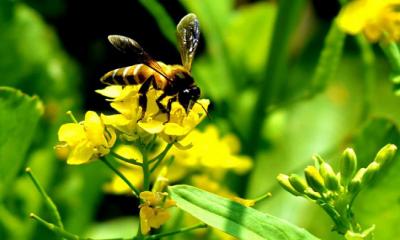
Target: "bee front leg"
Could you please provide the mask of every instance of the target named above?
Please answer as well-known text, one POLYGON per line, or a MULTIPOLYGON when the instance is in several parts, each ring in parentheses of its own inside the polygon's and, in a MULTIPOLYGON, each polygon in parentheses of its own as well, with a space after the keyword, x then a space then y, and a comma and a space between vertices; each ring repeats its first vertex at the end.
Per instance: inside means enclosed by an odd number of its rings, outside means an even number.
POLYGON ((138 92, 139 93, 139 97, 138 102, 139 100, 139 106, 141 107, 142 111, 141 117, 136 121, 138 121, 142 120, 144 118, 147 108, 147 98, 146 94, 148 91, 152 83, 155 79, 153 75, 152 75, 143 83, 138 92))

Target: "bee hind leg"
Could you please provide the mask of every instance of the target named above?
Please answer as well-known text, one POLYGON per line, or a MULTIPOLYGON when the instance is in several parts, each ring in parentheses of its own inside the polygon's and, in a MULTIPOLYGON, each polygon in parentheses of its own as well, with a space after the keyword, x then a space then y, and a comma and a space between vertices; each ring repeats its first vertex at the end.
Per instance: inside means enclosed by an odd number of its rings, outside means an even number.
POLYGON ((138 102, 139 100, 139 106, 140 106, 142 110, 141 117, 136 121, 139 121, 143 119, 145 115, 147 108, 147 98, 146 94, 148 91, 151 85, 154 80, 154 76, 151 76, 143 83, 138 92, 139 93, 139 97, 138 102))

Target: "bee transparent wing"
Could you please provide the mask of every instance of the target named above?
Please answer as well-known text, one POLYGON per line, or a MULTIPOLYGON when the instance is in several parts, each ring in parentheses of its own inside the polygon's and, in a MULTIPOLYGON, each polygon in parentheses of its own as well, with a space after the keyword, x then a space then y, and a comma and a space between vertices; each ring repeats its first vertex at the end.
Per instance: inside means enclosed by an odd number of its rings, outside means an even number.
POLYGON ((192 61, 199 42, 200 34, 199 26, 199 22, 196 15, 191 12, 181 19, 177 26, 177 35, 180 53, 183 66, 189 71, 191 70, 192 61))
POLYGON ((168 80, 170 80, 169 79, 163 71, 160 65, 141 47, 139 43, 132 39, 131 38, 119 35, 109 35, 108 38, 109 42, 117 49, 123 53, 132 55, 133 56, 140 62, 148 66, 157 72, 162 75, 168 80))

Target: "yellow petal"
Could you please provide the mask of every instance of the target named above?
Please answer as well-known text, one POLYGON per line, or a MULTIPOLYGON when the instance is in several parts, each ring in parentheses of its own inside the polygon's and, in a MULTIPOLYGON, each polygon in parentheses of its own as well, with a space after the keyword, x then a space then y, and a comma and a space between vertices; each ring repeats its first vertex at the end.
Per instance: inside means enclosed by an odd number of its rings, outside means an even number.
POLYGON ((100 94, 109 98, 116 98, 120 96, 122 92, 122 86, 118 85, 110 85, 112 86, 107 86, 107 87, 103 89, 96 90, 94 91, 100 94))
POLYGON ((104 126, 102 122, 100 117, 94 112, 92 111, 88 111, 85 115, 85 120, 83 124, 88 138, 93 144, 97 146, 101 145, 106 146, 107 142, 104 135, 104 126))
POLYGON ((150 224, 149 220, 153 218, 155 214, 153 209, 147 206, 144 206, 140 208, 140 214, 139 212, 140 218, 141 233, 144 235, 146 235, 150 232, 151 226, 150 228, 150 224))
POLYGON ((74 123, 66 123, 68 124, 63 124, 60 128, 58 132, 58 137, 59 141, 65 142, 70 146, 72 147, 76 145, 80 142, 86 139, 86 134, 82 125, 74 123))
POLYGON ((165 127, 165 126, 162 121, 152 120, 148 122, 138 122, 139 127, 140 127, 147 132, 151 134, 156 134, 162 132, 165 127))
POLYGON ((178 125, 180 124, 172 123, 166 123, 165 126, 164 133, 168 135, 175 136, 182 136, 188 134, 188 133, 191 129, 184 126, 178 125))
POLYGON ((84 142, 79 143, 71 152, 67 160, 67 163, 73 165, 81 164, 89 162, 92 158, 95 153, 95 151, 93 145, 89 143, 91 142, 86 141, 82 141, 84 142))

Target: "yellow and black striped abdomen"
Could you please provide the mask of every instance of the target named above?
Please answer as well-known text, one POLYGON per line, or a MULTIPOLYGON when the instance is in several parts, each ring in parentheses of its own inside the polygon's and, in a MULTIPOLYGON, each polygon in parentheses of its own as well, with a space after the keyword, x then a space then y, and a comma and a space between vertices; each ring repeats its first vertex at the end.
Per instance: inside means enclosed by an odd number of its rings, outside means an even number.
POLYGON ((130 66, 116 69, 108 72, 100 78, 100 82, 110 85, 132 85, 141 84, 147 80, 151 75, 154 75, 156 79, 157 85, 159 85, 157 81, 160 81, 161 76, 155 71, 147 66, 143 64, 138 64, 130 66))

